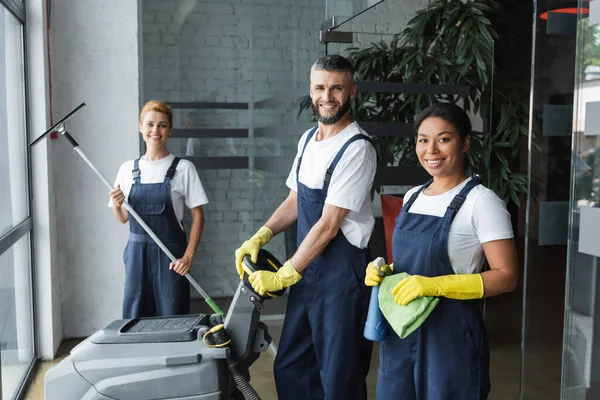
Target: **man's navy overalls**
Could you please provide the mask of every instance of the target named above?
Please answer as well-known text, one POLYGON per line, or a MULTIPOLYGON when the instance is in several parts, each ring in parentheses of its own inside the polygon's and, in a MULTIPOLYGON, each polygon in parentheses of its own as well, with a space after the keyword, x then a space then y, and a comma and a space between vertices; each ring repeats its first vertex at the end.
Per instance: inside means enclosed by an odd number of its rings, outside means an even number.
MULTIPOLYGON (((279 399, 294 400, 324 399, 333 400, 366 399, 365 377, 369 369, 372 343, 363 338, 363 330, 368 307, 369 291, 364 284, 365 270, 368 260, 367 249, 360 249, 349 243, 340 229, 335 237, 315 261, 304 270, 303 279, 290 288, 285 319, 274 367, 275 380, 279 399)), ((331 175, 347 147, 356 140, 371 140, 367 136, 359 134, 349 139, 341 148, 329 166, 322 189, 310 189, 297 180, 298 214, 298 246, 303 241, 309 231, 321 217, 327 195, 331 175)), ((316 127, 309 132, 297 164, 296 175, 299 176, 301 161, 307 145, 315 133, 316 127)))

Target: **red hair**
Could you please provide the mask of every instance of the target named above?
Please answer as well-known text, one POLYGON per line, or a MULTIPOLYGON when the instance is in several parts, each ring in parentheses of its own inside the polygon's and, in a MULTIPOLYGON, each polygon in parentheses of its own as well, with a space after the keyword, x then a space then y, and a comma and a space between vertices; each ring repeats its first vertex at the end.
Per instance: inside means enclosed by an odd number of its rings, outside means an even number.
POLYGON ((149 100, 143 107, 140 113, 140 124, 142 123, 144 118, 145 114, 151 111, 159 112, 167 115, 170 127, 171 129, 173 125, 173 116, 171 107, 165 103, 161 101, 157 100, 149 100))

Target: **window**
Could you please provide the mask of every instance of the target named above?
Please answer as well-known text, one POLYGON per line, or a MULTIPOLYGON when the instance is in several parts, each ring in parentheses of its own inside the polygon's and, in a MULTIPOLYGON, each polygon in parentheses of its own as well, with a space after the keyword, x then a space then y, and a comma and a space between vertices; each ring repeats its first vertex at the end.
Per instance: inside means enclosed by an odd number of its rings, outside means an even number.
POLYGON ((15 0, 0 0, 0 389, 0 400, 12 399, 18 396, 35 359, 32 298, 31 259, 31 249, 30 234, 32 223, 30 212, 30 193, 28 177, 28 159, 26 121, 26 92, 24 52, 24 25, 25 19, 24 2, 15 0))

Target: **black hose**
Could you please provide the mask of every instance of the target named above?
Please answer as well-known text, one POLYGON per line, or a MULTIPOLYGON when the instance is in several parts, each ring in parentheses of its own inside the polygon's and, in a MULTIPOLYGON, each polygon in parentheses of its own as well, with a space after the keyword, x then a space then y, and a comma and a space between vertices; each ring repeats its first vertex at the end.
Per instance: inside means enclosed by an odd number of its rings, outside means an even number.
POLYGON ((244 375, 240 373, 233 373, 232 371, 232 376, 236 385, 239 390, 243 395, 246 400, 261 400, 259 396, 256 392, 251 386, 244 375))
POLYGON ((257 393, 251 386, 248 380, 241 370, 240 365, 233 351, 232 347, 228 346, 228 348, 226 360, 228 368, 238 389, 243 395, 246 400, 261 400, 257 393))

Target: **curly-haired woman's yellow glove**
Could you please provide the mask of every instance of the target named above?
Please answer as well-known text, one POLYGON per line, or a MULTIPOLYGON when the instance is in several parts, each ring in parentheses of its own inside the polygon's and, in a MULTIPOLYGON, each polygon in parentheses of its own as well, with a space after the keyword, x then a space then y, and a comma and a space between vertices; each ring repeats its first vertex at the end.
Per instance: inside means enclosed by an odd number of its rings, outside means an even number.
POLYGON ((419 297, 430 296, 439 297, 441 296, 453 299, 463 300, 478 299, 483 297, 484 293, 484 289, 483 280, 480 274, 463 274, 459 275, 449 275, 434 277, 426 277, 418 275, 411 276, 399 282, 392 290, 392 294, 395 295, 394 301, 401 305, 405 305, 414 299, 419 297))
POLYGON ((393 263, 389 265, 385 264, 379 267, 375 266, 373 261, 367 265, 365 279, 364 281, 366 286, 379 286, 385 277, 392 274, 394 270, 393 267, 393 263))

